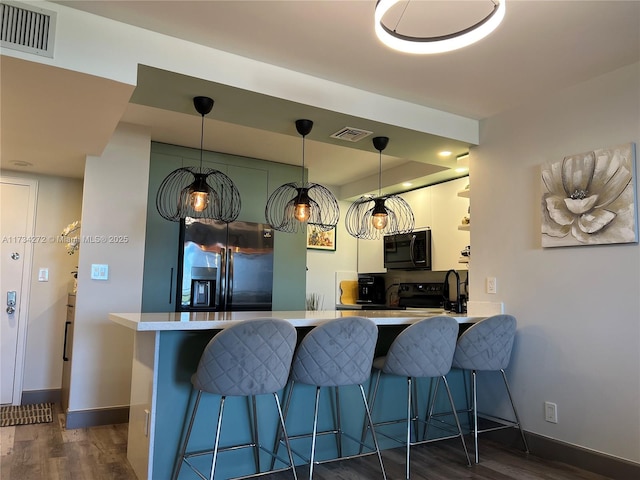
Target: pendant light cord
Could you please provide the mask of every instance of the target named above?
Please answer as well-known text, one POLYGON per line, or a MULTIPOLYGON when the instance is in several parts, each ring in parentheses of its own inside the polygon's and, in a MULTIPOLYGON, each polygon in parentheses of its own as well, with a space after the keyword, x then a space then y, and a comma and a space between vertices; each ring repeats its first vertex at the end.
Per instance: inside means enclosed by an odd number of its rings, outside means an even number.
POLYGON ((303 135, 302 138, 302 160, 301 181, 301 187, 304 187, 305 183, 304 178, 305 158, 305 135, 303 135))
POLYGON ((399 24, 402 20, 410 2, 409 0, 404 6, 404 7, 393 29, 394 32, 397 32, 397 28, 399 24))
POLYGON ((378 197, 382 196, 381 195, 381 158, 382 152, 380 149, 379 154, 379 186, 378 197))
POLYGON ((203 146, 204 126, 204 114, 202 114, 201 117, 201 129, 200 150, 200 173, 202 173, 203 169, 203 146))

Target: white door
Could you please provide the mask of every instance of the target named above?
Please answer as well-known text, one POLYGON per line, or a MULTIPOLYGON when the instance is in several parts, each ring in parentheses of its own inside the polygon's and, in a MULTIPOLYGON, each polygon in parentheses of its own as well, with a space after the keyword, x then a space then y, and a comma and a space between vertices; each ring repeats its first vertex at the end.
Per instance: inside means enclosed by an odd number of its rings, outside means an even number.
POLYGON ((1 344, 0 383, 0 403, 18 405, 21 400, 29 286, 33 245, 37 239, 33 237, 37 181, 5 177, 0 177, 0 234, 1 238, 0 267, 0 334, 1 344))

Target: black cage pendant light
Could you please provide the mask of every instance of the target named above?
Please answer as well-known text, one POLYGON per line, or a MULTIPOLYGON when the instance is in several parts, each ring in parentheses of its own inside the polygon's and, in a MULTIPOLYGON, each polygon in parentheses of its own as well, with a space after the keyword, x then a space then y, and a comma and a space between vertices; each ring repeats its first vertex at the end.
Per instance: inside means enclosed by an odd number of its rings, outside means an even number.
POLYGON ((379 186, 377 198, 370 195, 362 196, 351 205, 346 215, 345 222, 348 233, 357 238, 371 240, 377 239, 384 235, 403 233, 409 233, 413 231, 415 222, 413 213, 407 202, 402 198, 396 195, 381 195, 382 153, 389 141, 389 137, 376 137, 372 139, 374 147, 379 151, 379 186))
POLYGON ((295 122, 297 131, 302 137, 302 177, 301 182, 294 182, 285 184, 276 189, 268 199, 265 210, 266 221, 276 230, 288 233, 295 233, 301 229, 306 229, 306 224, 311 225, 321 231, 329 231, 337 225, 339 218, 339 208, 337 200, 327 188, 319 184, 305 182, 304 154, 305 138, 312 129, 314 123, 310 120, 302 119, 295 122))
POLYGON ((204 117, 212 110, 214 102, 210 97, 198 96, 192 99, 196 110, 201 115, 200 158, 199 167, 184 167, 176 169, 165 178, 159 187, 156 198, 156 206, 159 213, 165 219, 177 222, 186 217, 197 218, 208 218, 227 223, 234 221, 239 215, 241 207, 241 201, 239 191, 231 179, 223 173, 217 170, 203 167, 203 153, 204 117))

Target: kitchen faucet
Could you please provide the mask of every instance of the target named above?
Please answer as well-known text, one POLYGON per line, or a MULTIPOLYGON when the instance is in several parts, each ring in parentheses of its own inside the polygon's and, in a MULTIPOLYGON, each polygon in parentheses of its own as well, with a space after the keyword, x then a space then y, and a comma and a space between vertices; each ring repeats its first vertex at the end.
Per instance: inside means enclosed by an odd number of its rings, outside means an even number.
POLYGON ((464 313, 464 308, 460 291, 460 277, 457 271, 453 269, 446 271, 445 278, 443 284, 444 308, 445 310, 449 310, 455 313, 464 313), (450 301, 449 286, 449 275, 451 274, 455 275, 456 281, 456 297, 455 302, 450 301))

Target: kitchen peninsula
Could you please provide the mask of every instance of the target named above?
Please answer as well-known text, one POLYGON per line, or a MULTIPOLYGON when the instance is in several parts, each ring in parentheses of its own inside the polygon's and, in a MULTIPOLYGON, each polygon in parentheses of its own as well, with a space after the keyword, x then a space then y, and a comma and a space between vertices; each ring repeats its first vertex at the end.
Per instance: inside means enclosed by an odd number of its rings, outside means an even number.
MULTIPOLYGON (((135 331, 135 339, 132 375, 127 456, 139 479, 162 479, 169 478, 173 468, 189 403, 192 402, 190 377, 195 372, 202 350, 216 332, 238 322, 265 317, 281 318, 290 322, 298 329, 298 341, 311 328, 328 320, 341 317, 358 315, 372 318, 379 327, 378 353, 384 353, 389 344, 401 329, 424 317, 445 314, 443 310, 427 309, 423 310, 368 310, 240 312, 218 312, 112 313, 109 320, 135 331)), ((207 395, 202 399, 201 410, 212 414, 199 416, 192 435, 192 441, 207 450, 212 444, 217 402, 213 395, 207 395)), ((225 422, 234 420, 236 428, 233 433, 222 439, 223 444, 245 441, 249 435, 249 426, 243 413, 247 406, 243 399, 230 397, 225 413, 225 422)), ((294 397, 288 423, 295 435, 297 422, 306 426, 311 420, 313 412, 305 410, 309 404, 303 396, 308 393, 312 399, 313 392, 311 388, 294 397)), ((243 465, 253 466, 252 456, 244 459, 242 451, 225 454, 230 461, 220 461, 218 473, 225 475, 240 475, 248 473, 242 469, 243 465)), ((257 398, 258 409, 264 409, 265 414, 260 415, 260 427, 265 439, 274 437, 277 422, 269 399, 257 398)), ((362 415, 343 415, 344 431, 359 432, 362 427, 362 415)), ((358 405, 358 392, 345 389, 341 393, 342 408, 346 411, 352 406, 358 405)), ((452 315, 461 325, 469 325, 482 318, 463 315, 452 315)), ((329 459, 334 455, 332 441, 323 446, 319 445, 319 454, 329 459)), ((180 478, 191 478, 187 468, 180 478)), ((399 392, 404 393, 404 388, 394 388, 389 391, 399 392)), ((388 444, 381 447, 387 448, 398 445, 388 444)), ((322 402, 331 402, 327 395, 322 402)), ((265 457, 264 465, 269 465, 265 457)))

